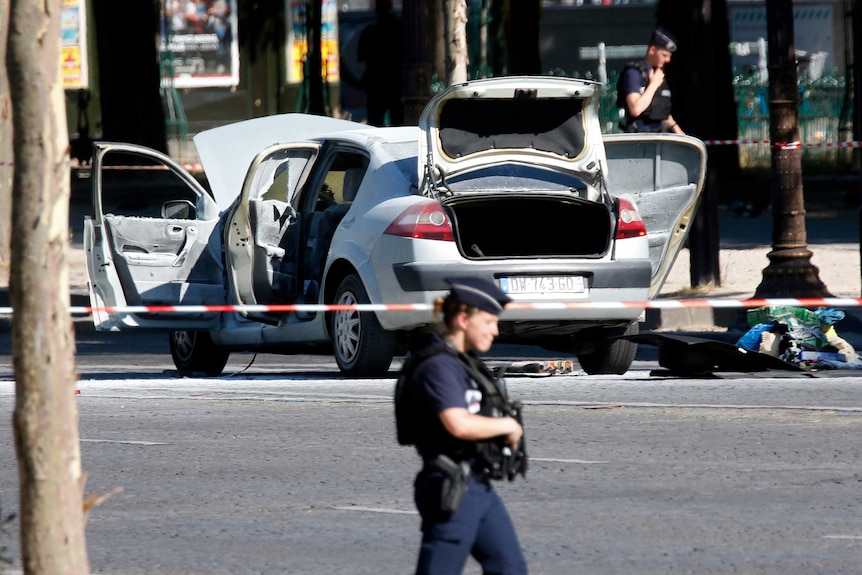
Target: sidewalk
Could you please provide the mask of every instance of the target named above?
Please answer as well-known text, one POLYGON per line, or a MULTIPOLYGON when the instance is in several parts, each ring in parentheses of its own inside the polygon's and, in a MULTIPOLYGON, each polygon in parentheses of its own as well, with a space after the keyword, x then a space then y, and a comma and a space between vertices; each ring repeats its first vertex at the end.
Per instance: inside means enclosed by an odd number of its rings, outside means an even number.
MULTIPOLYGON (((719 258, 721 286, 695 290, 690 287, 690 257, 687 248, 681 251, 658 297, 664 299, 698 299, 702 298, 745 299, 753 296, 762 279, 762 270, 770 264, 767 255, 771 250, 772 217, 767 213, 755 218, 735 217, 722 208, 719 215, 720 254, 719 258)), ((862 278, 860 274, 859 222, 856 209, 836 207, 828 210, 809 211, 806 217, 806 231, 808 248, 812 253, 811 263, 818 268, 819 277, 833 297, 862 298, 862 278)), ((653 330, 694 331, 745 330, 744 315, 735 309, 692 308, 676 310, 648 310, 646 328, 653 330)), ((843 310, 848 316, 835 326, 839 334, 853 333, 855 339, 862 341, 862 308, 850 307, 843 310)))

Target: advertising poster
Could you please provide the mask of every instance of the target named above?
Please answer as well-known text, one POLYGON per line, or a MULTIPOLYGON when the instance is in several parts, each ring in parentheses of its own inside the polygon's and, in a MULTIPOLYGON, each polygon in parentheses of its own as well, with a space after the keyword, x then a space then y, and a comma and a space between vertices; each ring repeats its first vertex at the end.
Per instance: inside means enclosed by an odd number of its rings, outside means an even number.
POLYGON ((239 63, 236 0, 165 0, 161 44, 162 57, 172 70, 173 85, 178 88, 211 87, 225 87, 236 86, 239 82, 239 63))
POLYGON ((88 73, 86 19, 86 7, 85 0, 61 0, 61 67, 64 89, 69 90, 88 89, 88 73))
MULTIPOLYGON (((287 48, 287 78, 289 83, 301 83, 304 78, 304 68, 308 53, 307 36, 307 2, 288 0, 286 8, 288 37, 287 48)), ((322 8, 321 53, 323 74, 327 82, 338 82, 339 76, 339 60, 337 23, 338 17, 336 0, 322 0, 322 8)))

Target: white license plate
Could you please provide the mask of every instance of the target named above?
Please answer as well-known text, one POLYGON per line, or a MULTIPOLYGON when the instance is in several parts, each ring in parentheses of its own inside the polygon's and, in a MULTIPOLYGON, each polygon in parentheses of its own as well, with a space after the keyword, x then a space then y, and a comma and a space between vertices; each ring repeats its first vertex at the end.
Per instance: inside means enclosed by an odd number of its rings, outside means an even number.
POLYGON ((587 291, 583 276, 515 276, 499 278, 501 291, 508 294, 583 294, 587 291))

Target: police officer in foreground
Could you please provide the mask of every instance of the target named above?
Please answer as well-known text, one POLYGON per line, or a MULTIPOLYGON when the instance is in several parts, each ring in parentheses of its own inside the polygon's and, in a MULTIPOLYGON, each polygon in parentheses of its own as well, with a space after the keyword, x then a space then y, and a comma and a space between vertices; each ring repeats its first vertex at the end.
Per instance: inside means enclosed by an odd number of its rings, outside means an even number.
POLYGON ((414 499, 422 519, 422 539, 416 574, 460 574, 470 554, 480 563, 485 574, 527 574, 527 567, 512 522, 501 499, 491 484, 492 479, 513 479, 518 474, 525 475, 527 462, 520 419, 520 403, 509 401, 504 385, 475 354, 488 351, 498 333, 498 316, 510 300, 492 282, 474 278, 453 278, 445 280, 452 286, 449 295, 434 302, 436 310, 442 314, 441 333, 432 335, 406 362, 396 386, 395 407, 399 444, 414 444, 424 463, 414 482, 414 499))
POLYGON ((625 118, 620 125, 624 132, 659 132, 685 134, 682 129, 674 119, 671 113, 671 92, 665 77, 664 66, 671 61, 672 54, 677 50, 677 42, 670 33, 658 27, 653 33, 644 58, 627 63, 618 80, 617 87, 617 105, 625 111, 625 118))

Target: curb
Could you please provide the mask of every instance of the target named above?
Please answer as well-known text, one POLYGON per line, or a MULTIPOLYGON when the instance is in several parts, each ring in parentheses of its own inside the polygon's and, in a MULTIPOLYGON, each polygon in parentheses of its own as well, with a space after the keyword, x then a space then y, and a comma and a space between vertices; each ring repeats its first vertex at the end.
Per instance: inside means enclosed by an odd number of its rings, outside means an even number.
POLYGON ((718 329, 724 329, 744 332, 748 330, 746 318, 746 310, 742 308, 698 308, 662 309, 648 308, 646 312, 646 318, 642 327, 651 331, 714 331, 718 329))

